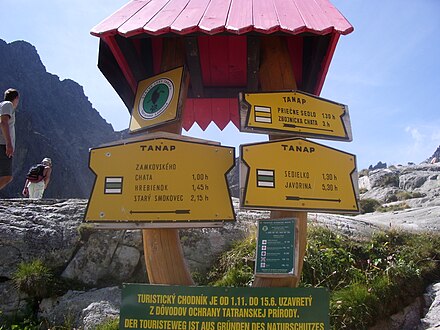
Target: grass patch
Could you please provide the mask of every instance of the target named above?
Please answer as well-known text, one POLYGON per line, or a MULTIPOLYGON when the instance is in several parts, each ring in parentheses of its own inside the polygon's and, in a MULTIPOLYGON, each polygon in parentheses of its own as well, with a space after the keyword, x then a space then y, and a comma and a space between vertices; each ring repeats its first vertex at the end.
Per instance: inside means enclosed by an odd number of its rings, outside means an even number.
POLYGON ((101 324, 96 327, 96 330, 118 330, 119 328, 119 318, 114 318, 116 319, 111 319, 101 324))
POLYGON ((229 286, 238 287, 249 286, 253 280, 254 274, 256 239, 255 233, 254 233, 243 240, 235 243, 230 250, 222 254, 217 263, 207 275, 205 282, 199 283, 203 285, 222 286, 229 286))
MULTIPOLYGON (((440 234, 413 234, 394 231, 380 233, 365 241, 356 241, 321 227, 310 227, 308 231, 308 243, 300 287, 327 287, 330 292, 330 317, 332 329, 367 329, 378 321, 395 313, 413 301, 415 297, 422 295, 426 286, 440 278, 440 234)), ((252 283, 255 258, 255 236, 253 235, 240 242, 237 242, 231 250, 223 254, 215 267, 211 272, 206 285, 236 286, 247 286, 252 283)))

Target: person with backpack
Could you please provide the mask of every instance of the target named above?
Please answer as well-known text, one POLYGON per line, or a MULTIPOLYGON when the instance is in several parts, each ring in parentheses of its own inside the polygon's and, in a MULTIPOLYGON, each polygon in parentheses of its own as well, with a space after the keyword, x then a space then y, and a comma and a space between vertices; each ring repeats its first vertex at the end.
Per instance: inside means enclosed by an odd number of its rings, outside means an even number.
POLYGON ((17 90, 10 88, 4 92, 4 101, 0 102, 0 190, 4 188, 9 183, 12 181, 12 160, 15 150, 15 112, 19 102, 19 94, 17 90))
POLYGON ((49 183, 52 170, 52 162, 50 158, 44 158, 40 164, 35 165, 30 168, 26 176, 26 180, 22 194, 25 197, 36 199, 42 199, 44 192, 47 187, 49 183))

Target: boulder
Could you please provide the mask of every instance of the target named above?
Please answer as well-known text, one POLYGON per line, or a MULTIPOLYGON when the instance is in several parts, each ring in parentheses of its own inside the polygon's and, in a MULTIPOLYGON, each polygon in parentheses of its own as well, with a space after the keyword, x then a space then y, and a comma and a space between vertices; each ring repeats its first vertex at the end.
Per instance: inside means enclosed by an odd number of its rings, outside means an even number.
POLYGON ((366 176, 359 177, 358 181, 358 185, 360 190, 365 190, 367 191, 371 189, 371 183, 369 178, 368 175, 364 175, 366 176))
POLYGON ((424 329, 429 330, 440 329, 440 283, 436 283, 428 287, 427 294, 425 295, 426 299, 426 306, 429 307, 423 319, 422 317, 418 330, 424 329))
POLYGON ((431 174, 427 173, 422 174, 419 172, 411 172, 413 173, 403 174, 399 177, 399 187, 404 190, 411 191, 413 191, 418 188, 422 187, 423 184, 427 181, 431 174))
POLYGON ((92 286, 100 286, 119 283, 126 281, 132 281, 134 274, 136 278, 142 278, 146 281, 145 269, 141 270, 143 255, 138 242, 142 242, 142 237, 139 230, 137 234, 131 233, 126 236, 126 230, 118 231, 102 230, 91 233, 86 243, 82 245, 62 273, 63 277, 76 280, 92 286), (142 274, 135 274, 138 269, 142 274))
POLYGON ((399 185, 399 175, 398 171, 392 170, 387 168, 385 169, 378 169, 370 172, 369 175, 370 182, 371 186, 371 188, 380 187, 380 188, 387 187, 398 187, 399 185))
POLYGON ((362 194, 361 197, 363 199, 374 199, 382 203, 387 203, 396 201, 397 199, 396 195, 400 192, 404 191, 395 187, 375 187, 362 194))
POLYGON ((39 306, 40 308, 38 316, 47 320, 50 325, 70 325, 73 327, 83 327, 87 324, 90 330, 92 324, 104 322, 107 317, 113 317, 117 315, 120 308, 121 300, 121 290, 117 287, 108 287, 110 288, 95 289, 88 291, 69 291, 64 295, 59 297, 43 299, 39 306))
POLYGON ((94 330, 97 326, 109 321, 119 318, 120 309, 113 304, 107 301, 100 301, 95 303, 91 303, 87 308, 83 309, 80 318, 79 322, 80 328, 83 328, 85 330, 94 330))
POLYGON ((18 200, 2 200, 0 206, 0 277, 10 278, 21 262, 27 262, 37 259, 42 260, 44 264, 53 269, 64 268, 66 264, 74 255, 80 240, 80 236, 77 229, 82 220, 86 204, 85 200, 38 200, 20 199, 18 200))

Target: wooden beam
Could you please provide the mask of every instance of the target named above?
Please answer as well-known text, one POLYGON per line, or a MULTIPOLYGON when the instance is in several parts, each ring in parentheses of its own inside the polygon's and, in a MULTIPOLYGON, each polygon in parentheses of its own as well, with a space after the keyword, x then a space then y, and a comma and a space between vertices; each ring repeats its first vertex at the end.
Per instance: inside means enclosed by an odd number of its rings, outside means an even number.
MULTIPOLYGON (((192 279, 184 257, 179 235, 179 229, 143 229, 143 242, 146 265, 149 281, 152 284, 187 285, 193 285, 194 283, 192 279)), ((161 67, 161 73, 183 65, 185 61, 184 48, 182 42, 177 38, 165 38, 163 44, 163 49, 161 67)), ((180 120, 173 123, 152 130, 149 132, 161 131, 179 134, 182 132, 182 124, 180 120)), ((182 88, 188 88, 188 83, 183 82, 182 88)), ((186 89, 182 90, 186 96, 186 89)))
MULTIPOLYGON (((273 36, 261 38, 261 63, 259 75, 262 92, 282 90, 296 90, 297 86, 286 41, 283 37, 276 37, 273 36)), ((296 238, 299 240, 299 264, 297 277, 286 277, 282 278, 276 277, 263 277, 256 275, 253 286, 258 287, 296 287, 300 279, 305 252, 307 239, 307 212, 277 211, 271 211, 271 219, 286 218, 291 218, 293 217, 298 219, 298 234, 296 238)), ((269 140, 276 140, 283 137, 273 135, 269 135, 269 140)))
POLYGON ((190 90, 194 98, 204 98, 204 91, 200 61, 198 42, 196 37, 185 37, 185 48, 187 63, 191 79, 191 86, 190 90))
POLYGON ((255 36, 248 36, 247 39, 247 92, 257 92, 259 85, 258 77, 260 62, 260 45, 259 38, 255 36))
POLYGON ((304 52, 303 57, 304 61, 303 82, 303 91, 313 94, 316 90, 316 88, 320 82, 318 78, 324 64, 324 60, 328 50, 330 41, 330 35, 323 36, 314 36, 304 37, 304 52))

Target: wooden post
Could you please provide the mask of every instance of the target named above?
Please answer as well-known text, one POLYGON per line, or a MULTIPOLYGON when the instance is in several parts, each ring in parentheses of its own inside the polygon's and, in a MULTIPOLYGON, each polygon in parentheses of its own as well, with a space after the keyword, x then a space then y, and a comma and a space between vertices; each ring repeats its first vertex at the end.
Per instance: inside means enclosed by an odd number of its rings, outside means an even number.
MULTIPOLYGON (((190 273, 185 261, 179 235, 179 229, 143 229, 143 242, 146 265, 148 277, 151 284, 190 285, 194 284, 190 273)), ((162 72, 184 65, 185 58, 182 40, 178 38, 164 38, 161 68, 162 72)), ((178 134, 182 133, 182 124, 180 120, 175 122, 150 131, 151 132, 161 131, 178 134)), ((183 102, 186 100, 186 94, 188 81, 182 82, 184 95, 183 102)))
MULTIPOLYGON (((271 36, 261 38, 261 62, 259 75, 261 87, 263 92, 271 91, 290 90, 296 90, 297 86, 287 46, 282 37, 275 37, 271 36)), ((307 212, 277 211, 271 211, 271 219, 284 218, 290 218, 294 217, 298 219, 298 230, 296 238, 299 240, 299 258, 298 277, 262 277, 257 275, 252 286, 259 287, 296 287, 300 281, 307 240, 307 212)), ((276 140, 283 137, 273 135, 269 135, 269 140, 276 140)))

